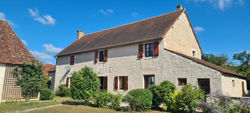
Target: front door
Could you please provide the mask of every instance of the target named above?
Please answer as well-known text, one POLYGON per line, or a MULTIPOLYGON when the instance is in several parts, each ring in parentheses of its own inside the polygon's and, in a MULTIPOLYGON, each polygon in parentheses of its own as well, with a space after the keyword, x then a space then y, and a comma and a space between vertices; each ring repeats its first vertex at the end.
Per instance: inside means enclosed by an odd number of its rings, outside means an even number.
POLYGON ((204 90, 205 94, 209 94, 210 92, 210 80, 208 79, 198 79, 198 85, 200 89, 204 90))

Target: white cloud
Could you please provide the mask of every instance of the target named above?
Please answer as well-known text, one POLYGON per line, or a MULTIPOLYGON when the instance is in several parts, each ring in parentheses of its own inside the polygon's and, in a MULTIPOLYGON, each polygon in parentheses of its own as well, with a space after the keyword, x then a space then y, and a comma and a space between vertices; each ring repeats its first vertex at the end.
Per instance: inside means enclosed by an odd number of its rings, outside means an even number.
POLYGON ((112 9, 102 9, 101 8, 100 13, 104 15, 108 15, 114 13, 114 10, 112 9))
POLYGON ((197 26, 193 29, 198 33, 199 32, 201 32, 205 30, 203 27, 197 26))
MULTIPOLYGON (((192 0, 196 3, 203 2, 207 2, 213 5, 221 10, 225 10, 223 9, 233 6, 231 5, 236 5, 241 4, 239 5, 244 5, 245 1, 246 0, 192 0)), ((191 0, 187 0, 189 1, 191 0)))
POLYGON ((131 12, 131 16, 136 17, 139 15, 137 12, 133 12, 132 14, 131 12))
POLYGON ((58 53, 58 52, 62 51, 62 48, 55 47, 54 45, 50 44, 43 44, 43 48, 44 47, 46 52, 54 53, 58 53))
POLYGON ((21 40, 24 45, 27 46, 27 42, 25 40, 21 40))
POLYGON ((30 14, 33 18, 34 20, 46 25, 53 25, 57 22, 56 21, 51 15, 46 15, 40 16, 38 9, 33 9, 35 10, 29 9, 28 10, 30 14))
POLYGON ((53 59, 53 56, 43 52, 33 51, 30 52, 33 54, 33 55, 38 57, 42 59, 51 60, 53 59))

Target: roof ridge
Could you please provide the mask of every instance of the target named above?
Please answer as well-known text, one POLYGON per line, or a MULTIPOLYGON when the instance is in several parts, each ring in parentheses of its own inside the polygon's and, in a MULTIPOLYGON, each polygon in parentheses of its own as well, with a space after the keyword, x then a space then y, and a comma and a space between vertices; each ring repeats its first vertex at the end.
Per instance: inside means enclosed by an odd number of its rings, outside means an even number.
POLYGON ((186 10, 184 7, 184 9, 176 11, 168 12, 170 13, 163 14, 156 16, 148 18, 133 22, 125 24, 118 26, 117 26, 110 28, 95 32, 88 34, 85 35, 80 38, 81 40, 81 38, 86 36, 89 35, 96 33, 102 32, 114 29, 126 26, 137 23, 149 20, 163 16, 167 15, 177 12, 181 11, 179 12, 182 12, 186 10))

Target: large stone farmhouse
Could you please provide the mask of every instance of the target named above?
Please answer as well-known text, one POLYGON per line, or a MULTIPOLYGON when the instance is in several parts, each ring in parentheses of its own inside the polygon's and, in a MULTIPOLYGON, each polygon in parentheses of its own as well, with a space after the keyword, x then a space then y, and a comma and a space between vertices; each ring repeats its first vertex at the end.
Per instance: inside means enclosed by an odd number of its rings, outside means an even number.
POLYGON ((179 90, 184 85, 189 83, 193 85, 198 86, 208 94, 219 90, 227 93, 233 97, 241 97, 247 93, 246 82, 246 77, 234 72, 215 65, 205 61, 201 60, 201 56, 202 50, 188 17, 186 9, 182 9, 182 7, 178 6, 177 11, 132 23, 109 29, 85 35, 82 31, 78 31, 77 40, 57 54, 56 72, 54 84, 54 90, 61 84, 65 84, 70 87, 70 78, 72 73, 86 66, 91 67, 99 76, 101 84, 101 88, 113 93, 125 94, 130 90, 138 88, 146 88, 153 84, 158 84, 164 80, 168 80, 175 84, 179 90))
MULTIPOLYGON (((25 63, 23 62, 29 63, 33 60, 38 61, 29 51, 15 33, 8 23, 4 20, 0 20, 0 103, 1 101, 12 100, 19 100, 23 99, 22 95, 21 94, 21 90, 20 86, 17 86, 16 83, 17 78, 16 76, 12 74, 14 68, 19 65, 25 63)), ((37 97, 33 98, 37 100, 37 97)))

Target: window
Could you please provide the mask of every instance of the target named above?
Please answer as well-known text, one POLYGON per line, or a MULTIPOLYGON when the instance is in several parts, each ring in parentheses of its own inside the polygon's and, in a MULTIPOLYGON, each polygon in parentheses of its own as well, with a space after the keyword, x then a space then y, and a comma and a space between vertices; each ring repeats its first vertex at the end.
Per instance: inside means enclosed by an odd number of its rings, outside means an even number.
POLYGON ((104 51, 100 51, 99 54, 99 62, 103 62, 104 60, 104 51))
POLYGON ((145 44, 145 55, 146 57, 153 56, 154 56, 154 44, 152 43, 148 44, 145 44))
POLYGON ((198 78, 198 85, 200 89, 204 90, 205 94, 209 94, 210 92, 210 79, 206 78, 198 78))
POLYGON ((119 81, 117 76, 116 78, 115 76, 115 85, 114 89, 117 90, 118 88, 118 80, 119 82, 119 89, 122 90, 128 90, 128 77, 126 76, 119 76, 119 81))
POLYGON ((235 87, 235 80, 232 80, 232 86, 235 87))
POLYGON ((74 62, 75 59, 75 56, 70 56, 70 65, 74 65, 75 60, 74 62))
POLYGON ((178 86, 183 86, 187 84, 187 79, 185 78, 178 78, 178 86))
POLYGON ((196 51, 193 50, 192 52, 192 56, 194 56, 195 58, 196 54, 196 51))
POLYGON ((150 86, 155 84, 155 79, 154 75, 145 75, 144 78, 144 85, 145 89, 149 87, 150 86))
POLYGON ((107 90, 107 83, 108 85, 107 77, 99 77, 100 83, 100 89, 103 90, 107 90))
POLYGON ((66 87, 70 87, 70 83, 71 77, 67 77, 66 80, 66 87))

